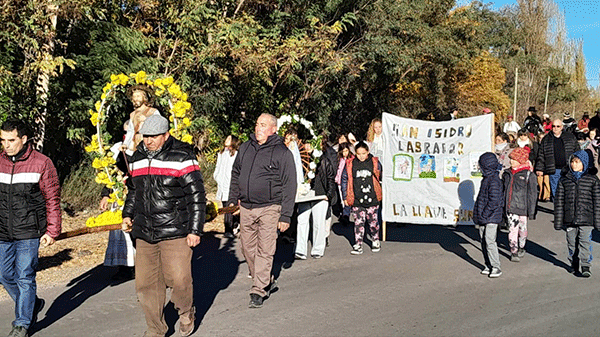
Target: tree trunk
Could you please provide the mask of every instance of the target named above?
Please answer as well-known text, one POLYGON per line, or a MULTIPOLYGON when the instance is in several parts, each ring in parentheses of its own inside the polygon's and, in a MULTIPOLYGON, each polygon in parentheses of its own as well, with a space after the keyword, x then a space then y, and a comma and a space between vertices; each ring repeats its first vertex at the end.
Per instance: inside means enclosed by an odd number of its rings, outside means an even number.
MULTIPOLYGON (((34 142, 36 149, 40 151, 42 150, 44 141, 46 128, 47 110, 49 87, 49 81, 52 69, 48 67, 43 67, 40 71, 37 77, 36 90, 36 94, 39 103, 39 107, 34 121, 37 128, 36 136, 34 138, 34 142)), ((58 6, 48 2, 47 6, 48 22, 48 26, 47 26, 49 34, 47 39, 41 49, 41 56, 42 62, 51 60, 55 46, 55 38, 57 22, 57 16, 58 6)))

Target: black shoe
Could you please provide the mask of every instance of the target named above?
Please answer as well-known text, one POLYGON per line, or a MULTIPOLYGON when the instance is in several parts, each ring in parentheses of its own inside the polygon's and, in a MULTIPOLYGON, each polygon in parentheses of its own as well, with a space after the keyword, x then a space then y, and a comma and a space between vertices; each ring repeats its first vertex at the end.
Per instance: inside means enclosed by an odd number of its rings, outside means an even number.
POLYGON ((117 273, 110 278, 115 281, 126 281, 131 280, 135 278, 135 271, 134 267, 123 266, 119 266, 118 269, 117 273))
POLYGON ((249 308, 261 308, 263 304, 263 297, 258 294, 252 293, 251 292, 250 297, 249 308))
POLYGON ((590 267, 585 267, 585 266, 580 269, 582 269, 581 276, 585 278, 587 278, 591 277, 591 274, 590 267))

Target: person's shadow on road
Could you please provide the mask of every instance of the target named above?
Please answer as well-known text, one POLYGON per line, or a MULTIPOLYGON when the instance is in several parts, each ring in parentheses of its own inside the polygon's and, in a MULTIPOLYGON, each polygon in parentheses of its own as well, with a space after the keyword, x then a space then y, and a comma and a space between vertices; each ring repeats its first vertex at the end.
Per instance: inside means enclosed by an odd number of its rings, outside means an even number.
MULTIPOLYGON (((216 297, 220 291, 227 288, 234 280, 238 272, 240 262, 236 256, 235 251, 234 239, 223 239, 223 245, 221 245, 222 240, 211 235, 204 235, 199 245, 194 250, 192 261, 192 271, 194 286, 194 303, 196 310, 196 315, 194 331, 198 329, 204 317, 214 302, 216 297)), ((172 336, 175 332, 175 325, 179 318, 178 313, 172 302, 168 302, 164 310, 165 320, 169 328, 166 336, 172 336)))
POLYGON ((99 265, 72 280, 66 285, 70 288, 55 299, 51 305, 46 311, 45 317, 34 325, 30 334, 31 335, 48 327, 76 309, 89 298, 99 293, 113 283, 110 278, 112 274, 112 268, 103 265, 99 265))

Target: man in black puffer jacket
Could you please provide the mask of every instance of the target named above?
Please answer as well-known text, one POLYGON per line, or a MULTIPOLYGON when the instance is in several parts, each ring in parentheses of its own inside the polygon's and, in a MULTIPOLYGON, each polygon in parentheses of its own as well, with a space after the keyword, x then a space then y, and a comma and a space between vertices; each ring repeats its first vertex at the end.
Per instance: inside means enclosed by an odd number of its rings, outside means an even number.
POLYGON ((202 176, 191 147, 169 135, 169 124, 166 118, 159 115, 154 115, 147 118, 139 132, 144 137, 132 157, 129 170, 131 177, 128 181, 128 193, 123 213, 123 226, 126 231, 130 231, 129 226, 133 225, 131 231, 136 243, 136 289, 140 303, 144 311, 148 328, 147 336, 164 336, 168 329, 164 319, 165 292, 167 287, 172 288, 171 300, 179 312, 180 320, 180 335, 189 336, 194 329, 195 311, 193 304, 193 287, 191 270, 192 248, 199 244, 205 218, 206 199, 202 176))
POLYGON ((567 234, 568 258, 574 272, 577 272, 577 257, 581 268, 582 276, 587 277, 591 276, 590 268, 592 259, 591 248, 591 236, 593 228, 600 229, 600 180, 594 175, 587 173, 589 160, 587 152, 582 150, 574 153, 570 160, 570 169, 560 179, 556 192, 554 214, 554 226, 556 230, 566 229, 567 234), (575 249, 579 248, 579 256, 574 258, 575 249), (577 247, 576 240, 580 240, 577 247))
POLYGON ((567 161, 571 154, 579 149, 577 141, 575 137, 572 133, 563 131, 563 124, 561 120, 557 119, 552 124, 552 131, 545 136, 540 143, 538 156, 535 165, 535 170, 538 176, 549 175, 552 197, 556 192, 556 188, 563 169, 568 169, 568 163, 567 161))
POLYGON ((258 308, 262 306, 264 299, 275 286, 271 281, 271 272, 274 254, 276 250, 277 230, 284 231, 288 229, 291 217, 293 213, 297 188, 295 164, 292 154, 285 145, 282 138, 276 134, 277 128, 277 119, 269 114, 262 114, 257 120, 254 134, 250 135, 250 139, 241 145, 232 170, 228 205, 240 205, 241 226, 240 231, 242 250, 254 283, 250 292, 249 308, 258 308))

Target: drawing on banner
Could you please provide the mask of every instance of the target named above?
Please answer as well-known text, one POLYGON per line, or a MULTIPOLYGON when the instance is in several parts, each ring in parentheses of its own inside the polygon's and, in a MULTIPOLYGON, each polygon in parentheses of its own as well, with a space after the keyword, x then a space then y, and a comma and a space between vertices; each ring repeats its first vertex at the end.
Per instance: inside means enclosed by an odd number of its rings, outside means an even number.
POLYGON ((409 155, 405 154, 396 154, 393 158, 394 171, 393 172, 393 179, 397 181, 409 181, 412 179, 413 163, 413 157, 409 155))
POLYGON ((436 169, 435 156, 426 154, 424 154, 419 157, 419 178, 426 178, 435 179, 436 177, 436 169))
POLYGON ((470 158, 470 167, 471 177, 474 178, 480 178, 483 176, 479 166, 479 157, 485 152, 472 152, 469 154, 470 158))
POLYGON ((458 171, 459 159, 460 158, 450 157, 446 157, 444 160, 444 182, 460 182, 460 175, 458 171))

